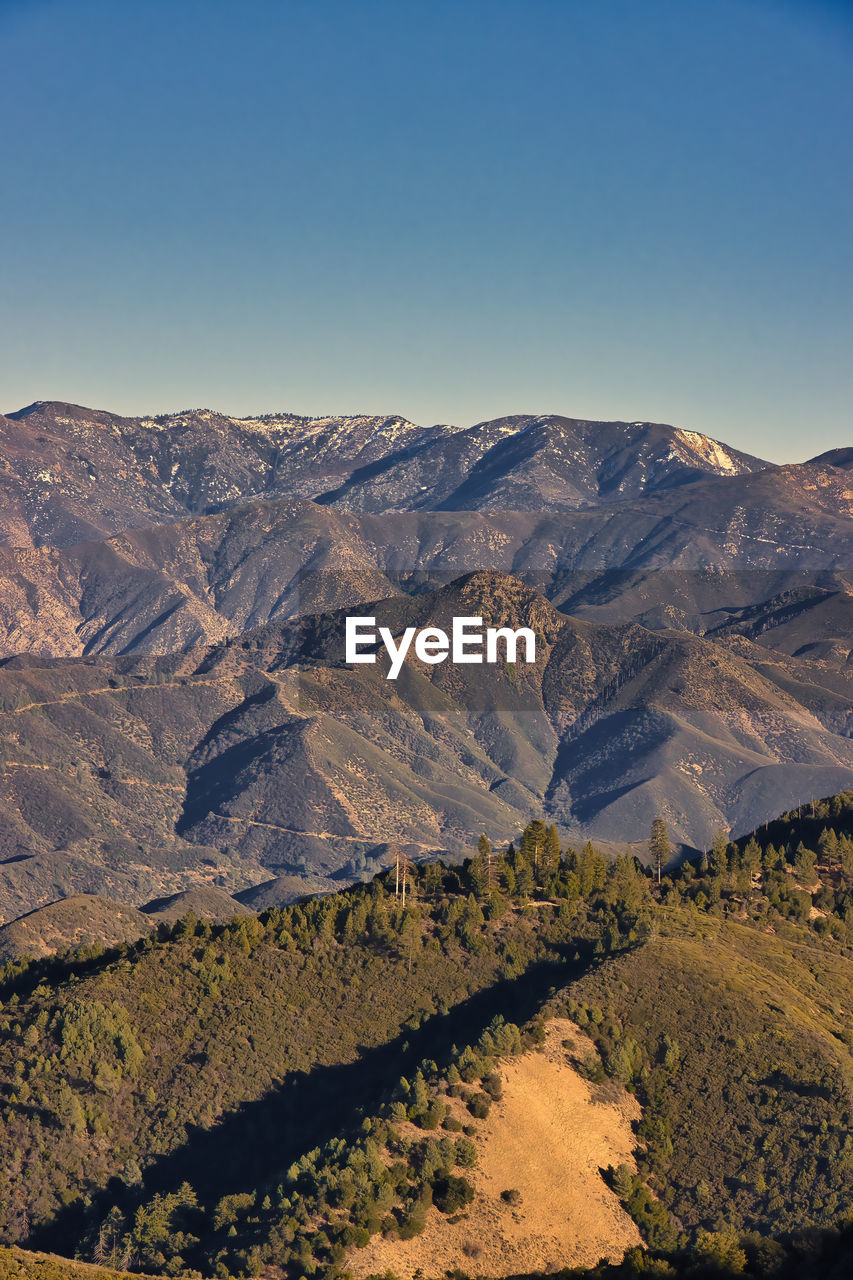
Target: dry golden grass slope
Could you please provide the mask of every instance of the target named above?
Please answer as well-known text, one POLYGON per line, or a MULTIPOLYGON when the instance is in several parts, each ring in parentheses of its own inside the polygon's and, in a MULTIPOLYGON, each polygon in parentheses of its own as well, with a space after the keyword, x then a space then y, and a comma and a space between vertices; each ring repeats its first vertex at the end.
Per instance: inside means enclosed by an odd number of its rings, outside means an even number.
POLYGON ((589 1041, 570 1021, 551 1020, 543 1048, 502 1062, 503 1096, 478 1128, 479 1163, 467 1175, 475 1187, 475 1199, 466 1214, 454 1222, 432 1208, 424 1234, 407 1241, 376 1238, 364 1249, 353 1251, 345 1266, 357 1280, 391 1271, 401 1280, 411 1280, 416 1272, 433 1277, 458 1267, 479 1276, 498 1277, 559 1266, 595 1264, 600 1258, 620 1259, 625 1249, 641 1242, 637 1229, 601 1176, 599 1169, 624 1162, 633 1167, 631 1121, 640 1117, 639 1103, 627 1092, 609 1086, 607 1100, 595 1100, 601 1089, 588 1083, 571 1064, 571 1058, 595 1053, 589 1041), (508 1189, 521 1193, 515 1205, 500 1197, 508 1189))
POLYGON ((57 1255, 24 1250, 14 1246, 0 1248, 0 1280, 146 1280, 140 1273, 131 1274, 64 1258, 57 1255))
MULTIPOLYGON (((136 940, 155 929, 157 921, 130 906, 118 904, 98 895, 78 894, 63 898, 33 911, 0 927, 0 962, 25 957, 39 957, 88 944, 99 943, 106 947, 136 940)), ((235 902, 235 912, 241 908, 235 902)))

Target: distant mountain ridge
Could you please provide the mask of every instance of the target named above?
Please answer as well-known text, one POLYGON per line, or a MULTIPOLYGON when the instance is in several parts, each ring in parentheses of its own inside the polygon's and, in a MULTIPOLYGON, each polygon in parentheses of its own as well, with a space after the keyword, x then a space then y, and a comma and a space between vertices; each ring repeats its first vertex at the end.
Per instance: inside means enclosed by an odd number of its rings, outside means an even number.
POLYGON ((1 498, 0 545, 65 547, 132 528, 147 527, 264 498, 297 497, 317 499, 343 509, 370 511, 453 509, 570 510, 683 483, 701 475, 747 474, 769 465, 700 435, 657 424, 589 422, 552 415, 507 417, 462 430, 447 426, 419 427, 398 416, 304 417, 288 414, 236 419, 206 409, 153 417, 130 418, 57 402, 39 402, 0 418, 1 498))
POLYGON ((491 421, 433 440, 355 472, 345 485, 318 500, 357 511, 426 510, 575 510, 675 487, 707 475, 742 475, 765 469, 769 464, 698 434, 659 424, 587 421, 554 415, 538 416, 522 415, 491 421))
POLYGON ((819 465, 829 465, 848 470, 853 469, 853 447, 848 447, 844 448, 837 448, 829 450, 810 460, 810 461, 819 465))

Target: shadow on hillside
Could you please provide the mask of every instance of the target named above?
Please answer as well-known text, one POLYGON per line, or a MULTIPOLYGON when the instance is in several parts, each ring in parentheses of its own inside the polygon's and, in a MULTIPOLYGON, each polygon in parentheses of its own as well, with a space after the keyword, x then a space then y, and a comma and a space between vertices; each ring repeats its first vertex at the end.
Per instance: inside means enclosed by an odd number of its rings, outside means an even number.
MULTIPOLYGON (((278 1089, 231 1112, 211 1129, 192 1128, 183 1147, 154 1161, 145 1171, 143 1184, 130 1189, 116 1179, 94 1201, 91 1212, 96 1219, 116 1203, 127 1213, 156 1192, 168 1192, 189 1181, 202 1203, 213 1204, 224 1195, 280 1183, 288 1167, 304 1153, 336 1136, 358 1129, 364 1116, 374 1115, 401 1075, 411 1075, 425 1058, 447 1063, 453 1049, 475 1041, 496 1015, 521 1025, 535 1015, 553 988, 564 985, 597 962, 590 953, 578 960, 569 960, 562 947, 554 947, 554 958, 536 963, 516 978, 504 979, 453 1007, 448 1013, 433 1015, 416 1030, 406 1029, 386 1044, 363 1050, 357 1061, 293 1073, 278 1089)), ((80 1206, 71 1206, 31 1235, 26 1247, 73 1253, 84 1224, 80 1206)))

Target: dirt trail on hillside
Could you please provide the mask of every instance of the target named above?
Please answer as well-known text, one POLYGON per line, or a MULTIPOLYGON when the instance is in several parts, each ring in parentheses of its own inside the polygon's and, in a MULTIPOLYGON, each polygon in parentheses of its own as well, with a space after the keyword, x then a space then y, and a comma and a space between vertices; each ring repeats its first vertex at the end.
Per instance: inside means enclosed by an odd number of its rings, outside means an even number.
POLYGON ((425 1276, 439 1276, 456 1267, 477 1276, 500 1277, 559 1266, 592 1265, 602 1258, 619 1259, 626 1248, 641 1243, 637 1229, 601 1176, 598 1169, 623 1162, 635 1167, 631 1152, 636 1142, 629 1123, 641 1114, 636 1100, 624 1091, 608 1090, 613 1100, 593 1102, 596 1091, 570 1064, 570 1054, 586 1056, 594 1052, 589 1040, 569 1020, 550 1021, 544 1049, 501 1062, 503 1097, 477 1127, 478 1164, 473 1171, 465 1171, 476 1191, 466 1219, 453 1224, 433 1207, 424 1234, 406 1242, 374 1238, 365 1250, 352 1250, 345 1265, 357 1280, 390 1270, 401 1280, 410 1280, 418 1270, 425 1276), (517 1205, 502 1200, 500 1192, 513 1189, 521 1194, 517 1205))

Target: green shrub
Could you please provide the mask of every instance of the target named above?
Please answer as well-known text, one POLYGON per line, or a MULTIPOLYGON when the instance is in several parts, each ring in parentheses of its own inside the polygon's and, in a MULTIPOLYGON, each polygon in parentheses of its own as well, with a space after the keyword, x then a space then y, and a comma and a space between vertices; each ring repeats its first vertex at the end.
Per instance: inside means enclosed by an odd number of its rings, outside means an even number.
POLYGON ((435 1180, 432 1184, 432 1198, 435 1205, 441 1212, 449 1216, 455 1214, 472 1202, 474 1197, 474 1192, 473 1188, 466 1178, 446 1173, 435 1180))

